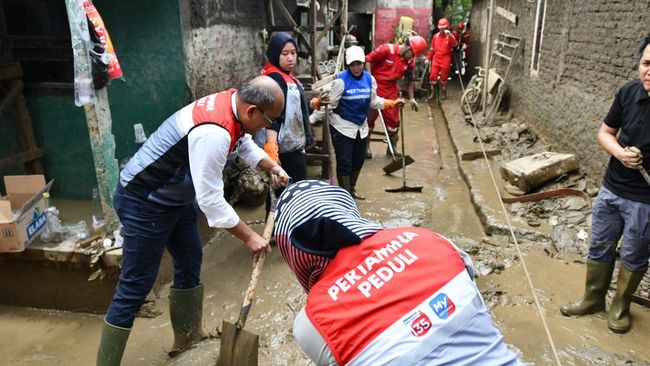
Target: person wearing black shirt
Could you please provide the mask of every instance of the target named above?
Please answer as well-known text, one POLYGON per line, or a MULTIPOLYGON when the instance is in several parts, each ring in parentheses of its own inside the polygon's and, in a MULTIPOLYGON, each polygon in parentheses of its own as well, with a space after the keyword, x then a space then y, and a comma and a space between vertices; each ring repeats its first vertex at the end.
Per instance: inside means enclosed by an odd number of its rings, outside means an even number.
POLYGON ((650 184, 645 180, 640 171, 650 169, 650 159, 643 160, 644 155, 650 157, 650 33, 641 40, 639 48, 639 79, 627 82, 618 92, 598 133, 598 142, 611 156, 592 214, 592 237, 587 264, 585 295, 578 302, 560 307, 562 314, 566 316, 591 314, 605 309, 605 298, 613 274, 617 243, 623 235, 620 253, 621 261, 615 294, 608 313, 608 328, 615 333, 626 333, 631 327, 629 312, 631 298, 646 272, 650 255, 650 184))

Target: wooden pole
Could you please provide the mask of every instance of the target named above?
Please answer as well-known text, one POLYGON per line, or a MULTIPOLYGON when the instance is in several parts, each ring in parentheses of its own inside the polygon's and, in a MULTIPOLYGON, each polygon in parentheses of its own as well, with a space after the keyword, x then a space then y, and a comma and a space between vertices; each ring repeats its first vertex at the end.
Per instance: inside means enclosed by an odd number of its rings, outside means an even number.
POLYGON ((490 63, 491 47, 491 37, 494 7, 494 0, 490 0, 488 11, 488 23, 484 57, 485 73, 483 84, 483 97, 482 115, 485 116, 486 115, 487 101, 487 95, 489 72, 490 63))
POLYGON ((317 0, 311 0, 310 7, 309 11, 310 11, 309 15, 311 31, 310 34, 310 40, 311 48, 310 52, 311 60, 311 71, 314 82, 318 80, 319 73, 318 70, 318 62, 316 53, 317 47, 316 48, 317 36, 317 15, 316 8, 317 0))

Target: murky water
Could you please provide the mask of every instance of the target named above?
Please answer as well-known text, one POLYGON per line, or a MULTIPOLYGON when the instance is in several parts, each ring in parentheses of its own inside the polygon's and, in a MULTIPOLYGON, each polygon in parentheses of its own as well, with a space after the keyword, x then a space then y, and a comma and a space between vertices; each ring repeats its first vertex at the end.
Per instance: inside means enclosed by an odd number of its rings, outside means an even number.
MULTIPOLYGON (((381 168, 392 161, 385 153, 385 143, 371 142, 374 158, 366 161, 357 188, 368 199, 357 202, 363 215, 388 227, 408 225, 424 226, 449 237, 473 256, 478 272, 483 275, 477 281, 496 324, 513 350, 520 353, 527 364, 552 365, 554 360, 546 335, 536 311, 516 250, 507 236, 487 236, 469 198, 469 189, 462 174, 472 174, 468 169, 485 170, 483 165, 464 165, 462 173, 440 107, 417 113, 405 109, 405 151, 416 161, 406 169, 406 186, 423 185, 422 193, 386 193, 385 189, 403 186, 401 171, 385 176, 381 168)), ((566 261, 550 258, 536 242, 521 242, 524 256, 562 362, 567 365, 646 365, 650 358, 647 337, 650 332, 650 311, 633 303, 634 327, 628 335, 615 335, 606 330, 606 320, 602 314, 575 319, 561 317, 557 306, 582 294, 584 268, 567 257, 566 261)), ((0 365, 93 365, 103 317, 98 315, 7 306, 0 306, 0 365)), ((292 328, 294 315, 304 304, 305 294, 275 250, 266 261, 245 330, 260 335, 260 365, 310 365, 293 341, 292 328)), ((206 241, 202 273, 205 290, 204 322, 207 330, 215 334, 223 321, 235 322, 251 270, 250 257, 243 244, 225 232, 210 229, 202 222, 202 234, 206 241)), ((218 356, 219 339, 208 340, 175 359, 169 359, 166 354, 172 343, 172 333, 167 312, 167 287, 161 289, 154 308, 163 312, 158 318, 137 318, 124 357, 123 365, 212 365, 218 356)), ((264 212, 261 208, 237 208, 243 220, 262 220, 264 212)), ((65 208, 61 209, 73 221, 90 214, 89 208, 65 208)), ((315 175, 321 170, 311 166, 310 171, 315 175)), ((257 223, 254 227, 260 233, 263 226, 257 223)), ((486 191, 492 182, 484 182, 486 191)), ((453 96, 445 103, 455 102, 453 96)))

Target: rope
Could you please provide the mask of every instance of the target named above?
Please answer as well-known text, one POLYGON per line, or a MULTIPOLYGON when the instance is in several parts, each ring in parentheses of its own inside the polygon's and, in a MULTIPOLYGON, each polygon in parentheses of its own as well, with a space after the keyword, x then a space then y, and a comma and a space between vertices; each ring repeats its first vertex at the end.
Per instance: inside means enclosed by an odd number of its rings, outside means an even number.
MULTIPOLYGON (((511 236, 513 240, 525 274, 528 285, 530 289, 539 315, 554 356, 557 365, 562 366, 560 359, 547 323, 534 286, 525 261, 522 255, 520 246, 515 235, 500 191, 493 171, 490 164, 482 139, 478 139, 486 165, 491 177, 492 183, 499 200, 502 212, 506 220, 511 236)), ((467 106, 470 113, 473 128, 477 136, 479 136, 479 130, 472 111, 468 101, 466 100, 467 106)), ((461 70, 456 64, 458 72, 459 80, 463 95, 465 92, 465 88, 460 71, 461 70)), ((487 87, 487 80, 489 72, 489 68, 485 71, 483 87, 487 87)))

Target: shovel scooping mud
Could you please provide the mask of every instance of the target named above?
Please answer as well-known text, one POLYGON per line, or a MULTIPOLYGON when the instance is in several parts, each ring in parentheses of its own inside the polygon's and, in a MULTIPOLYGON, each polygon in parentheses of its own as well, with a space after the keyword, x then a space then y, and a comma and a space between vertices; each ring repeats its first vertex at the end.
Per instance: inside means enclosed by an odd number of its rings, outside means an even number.
MULTIPOLYGON (((384 120, 383 115, 381 110, 377 110, 379 118, 382 124, 386 138, 386 141, 388 145, 393 161, 387 165, 383 167, 384 174, 390 174, 404 167, 413 163, 415 161, 409 156, 403 154, 399 156, 396 155, 389 136, 388 132, 387 127, 384 120)), ((403 145, 403 139, 402 142, 403 145)))
MULTIPOLYGON (((409 160, 404 157, 401 162, 402 164, 401 168, 402 170, 402 186, 397 188, 386 188, 385 191, 390 193, 409 192, 421 192, 424 186, 408 186, 406 183, 406 165, 411 164, 406 162, 409 160)), ((402 152, 405 153, 404 138, 404 126, 402 125, 400 129, 402 148, 402 152)), ((400 120, 404 123, 403 115, 403 111, 404 110, 400 109, 400 120)), ((413 159, 408 158, 413 162, 413 159)), ((384 169, 386 172, 386 167, 384 169)))
MULTIPOLYGON (((254 294, 257 284, 266 256, 266 252, 264 251, 254 258, 253 270, 250 282, 245 294, 243 303, 237 320, 235 324, 223 320, 222 327, 220 350, 217 366, 258 366, 259 335, 250 332, 243 329, 252 304, 254 294)), ((273 231, 275 212, 276 199, 271 186, 268 191, 271 198, 270 209, 263 232, 263 238, 268 241, 271 237, 273 231)))

